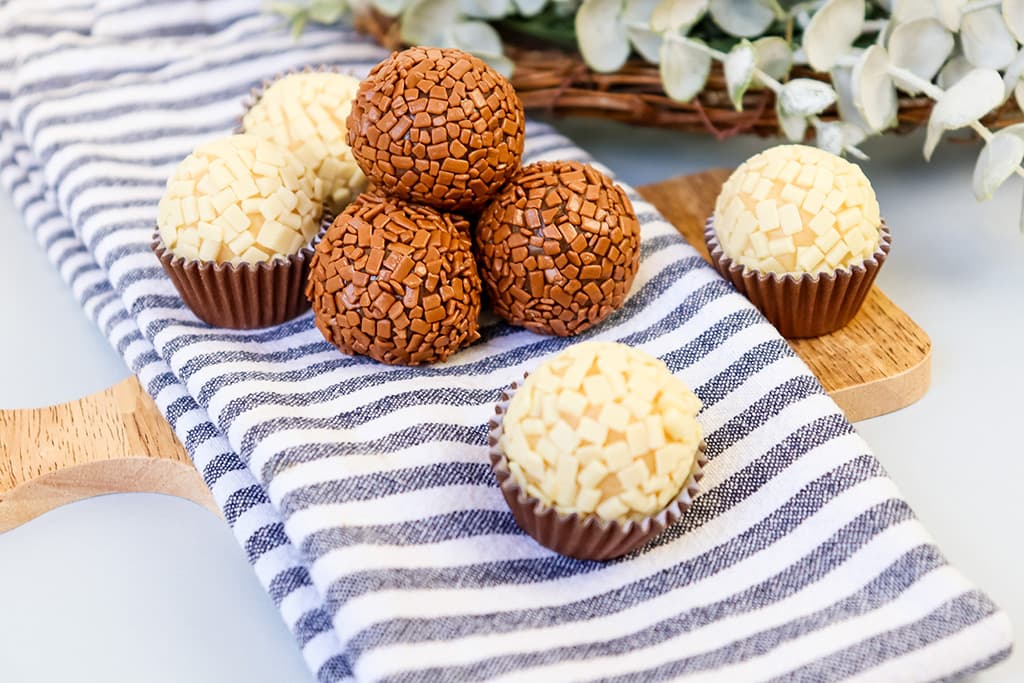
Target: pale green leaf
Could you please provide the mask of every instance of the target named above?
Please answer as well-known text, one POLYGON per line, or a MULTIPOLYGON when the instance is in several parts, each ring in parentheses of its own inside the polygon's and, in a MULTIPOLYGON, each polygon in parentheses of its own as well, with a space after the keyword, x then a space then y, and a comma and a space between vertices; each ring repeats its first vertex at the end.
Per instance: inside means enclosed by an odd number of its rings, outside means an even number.
POLYGON ((534 16, 543 10, 548 5, 548 0, 514 0, 515 6, 520 14, 525 17, 530 17, 534 16))
POLYGON ((776 100, 776 113, 779 123, 780 128, 785 136, 789 141, 798 143, 803 142, 806 134, 807 124, 807 118, 804 116, 792 114, 783 111, 780 105, 780 100, 776 100))
POLYGON ((786 82, 778 94, 778 98, 780 110, 789 115, 799 115, 805 117, 818 114, 822 112, 836 101, 836 93, 830 85, 818 80, 803 78, 798 78, 786 82))
POLYGON ((400 19, 400 34, 403 42, 412 45, 445 46, 447 42, 446 33, 446 28, 460 20, 461 16, 458 0, 414 0, 407 10, 403 13, 400 19))
POLYGON ((623 21, 627 27, 632 27, 646 29, 652 29, 652 17, 655 9, 661 0, 626 0, 624 5, 623 14, 623 21))
MULTIPOLYGON (((775 79, 780 80, 787 76, 793 64, 793 53, 787 41, 781 37, 769 36, 757 40, 752 43, 756 57, 756 68, 775 79)), ((759 80, 755 74, 753 81, 755 85, 761 85, 759 80)))
POLYGON ((999 10, 991 7, 968 13, 962 18, 959 35, 963 54, 972 65, 982 68, 1003 69, 1012 62, 1017 50, 1017 43, 1004 22, 999 10))
POLYGON ((700 43, 694 39, 683 39, 674 37, 663 42, 659 64, 662 83, 669 98, 686 103, 694 98, 704 87, 711 67, 711 56, 694 43, 700 43))
POLYGON ((488 23, 476 20, 457 22, 450 27, 447 33, 448 42, 451 46, 478 56, 487 55, 501 55, 503 50, 501 38, 495 29, 488 23))
POLYGON ((857 146, 867 137, 861 128, 845 121, 826 122, 818 121, 815 124, 815 141, 817 146, 824 150, 837 155, 847 154, 862 159, 867 157, 857 146))
POLYGON ((841 119, 863 131, 870 128, 854 104, 852 81, 852 67, 841 67, 837 66, 831 71, 832 83, 837 95, 837 106, 841 119))
POLYGON ((663 40, 663 35, 650 29, 646 29, 629 26, 627 29, 627 35, 634 49, 648 62, 654 64, 658 64, 660 60, 660 53, 663 40))
POLYGON ((955 32, 959 30, 963 14, 963 9, 967 4, 969 0, 937 0, 938 15, 944 26, 951 31, 955 32))
MULTIPOLYGON (((925 18, 898 25, 889 37, 888 48, 890 63, 894 66, 908 70, 929 83, 946 61, 954 47, 954 38, 938 19, 925 18)), ((909 94, 915 94, 920 91, 908 83, 894 79, 895 85, 909 94)))
POLYGON ((1001 11, 1006 25, 1018 42, 1024 43, 1024 0, 1002 0, 1001 7, 1001 11))
POLYGON ((892 21, 898 24, 905 23, 919 19, 925 18, 938 17, 939 11, 934 0, 895 0, 891 15, 892 21))
POLYGON ((950 88, 974 68, 966 58, 961 55, 957 55, 950 59, 946 63, 940 71, 936 80, 939 87, 946 89, 950 88))
POLYGON ((993 136, 985 145, 975 165, 972 182, 975 195, 980 202, 990 199, 995 191, 1019 168, 1024 157, 1024 138, 1007 131, 1001 131, 993 136))
POLYGON ((1014 95, 1015 101, 1018 107, 1022 111, 1024 111, 1024 81, 1020 81, 1014 88, 1014 95))
POLYGON ((323 24, 332 24, 338 21, 341 17, 345 8, 344 0, 315 0, 310 4, 308 15, 310 20, 323 24))
POLYGON ((514 8, 511 0, 459 0, 459 5, 463 15, 468 17, 486 19, 500 19, 514 13, 514 8))
POLYGON ((973 69, 940 97, 934 106, 928 122, 924 152, 925 158, 929 160, 944 131, 962 128, 975 122, 1001 103, 1003 94, 1003 83, 999 73, 991 69, 973 69))
POLYGON ((872 45, 866 49, 854 66, 851 76, 852 82, 853 102, 871 132, 879 132, 892 125, 896 118, 898 105, 897 94, 887 70, 889 60, 886 50, 878 45, 872 45))
POLYGON ((1004 93, 1004 102, 1013 94, 1014 88, 1024 75, 1024 47, 1018 51, 1010 65, 1003 71, 1004 93))
POLYGON ((650 28, 658 32, 675 32, 686 33, 698 21, 703 17, 708 8, 709 0, 660 0, 654 7, 650 17, 650 28))
POLYGON ((415 5, 415 0, 371 0, 371 6, 389 16, 400 16, 407 8, 411 8, 414 3, 415 5))
POLYGON ((622 17, 623 5, 622 0, 584 0, 576 15, 575 22, 578 45, 585 62, 597 72, 616 72, 626 61, 630 52, 630 44, 622 17))
POLYGON ((743 96, 750 85, 755 67, 756 59, 755 50, 749 41, 743 40, 736 44, 728 54, 724 62, 724 72, 729 96, 737 111, 742 111, 742 104, 743 96))
POLYGON ((831 70, 838 60, 849 52, 854 42, 860 35, 863 29, 865 10, 865 0, 828 0, 813 16, 805 29, 801 42, 809 63, 815 70, 824 72, 831 70))
POLYGON ((752 38, 759 36, 770 26, 775 17, 772 8, 760 0, 711 0, 709 10, 713 20, 724 31, 732 36, 752 38))

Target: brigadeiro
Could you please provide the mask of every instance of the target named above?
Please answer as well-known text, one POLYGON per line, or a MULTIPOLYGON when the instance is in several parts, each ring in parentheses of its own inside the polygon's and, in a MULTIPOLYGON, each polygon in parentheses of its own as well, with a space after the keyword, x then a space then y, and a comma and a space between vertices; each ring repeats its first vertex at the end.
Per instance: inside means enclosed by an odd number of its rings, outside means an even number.
POLYGON ((477 210, 487 203, 518 169, 522 159, 525 130, 525 116, 521 102, 509 82, 480 59, 456 49, 414 47, 394 54, 376 66, 361 84, 348 119, 348 142, 362 171, 388 194, 448 210, 477 210))
POLYGON ((387 364, 416 365, 443 361, 459 349, 477 340, 481 285, 472 253, 468 224, 461 217, 369 191, 362 194, 337 217, 315 250, 306 291, 314 311, 316 325, 326 339, 346 353, 365 355, 387 364))
POLYGON ((511 323, 541 334, 573 336, 600 322, 623 303, 639 266, 640 232, 638 220, 626 193, 606 176, 589 165, 573 161, 543 161, 526 166, 482 213, 475 230, 476 248, 480 262, 481 276, 496 313, 511 323))

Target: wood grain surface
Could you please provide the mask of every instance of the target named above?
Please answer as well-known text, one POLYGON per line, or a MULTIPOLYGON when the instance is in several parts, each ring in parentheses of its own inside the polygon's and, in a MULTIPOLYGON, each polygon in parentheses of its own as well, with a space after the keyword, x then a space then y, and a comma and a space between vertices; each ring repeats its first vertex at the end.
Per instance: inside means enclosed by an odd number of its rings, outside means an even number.
POLYGON ((0 532, 17 526, 55 507, 87 497, 117 492, 152 492, 169 494, 192 500, 216 513, 217 509, 205 484, 167 422, 136 379, 132 377, 100 392, 72 402, 35 409, 0 410, 0 532))
MULTIPOLYGON (((931 344, 929 336, 909 317, 874 285, 860 311, 848 325, 833 333, 815 338, 789 340, 790 345, 805 362, 851 421, 866 419, 897 410, 918 400, 927 390, 930 380, 931 344)), ((641 195, 655 206, 707 260, 708 253, 703 236, 705 220, 711 213, 720 187, 731 171, 724 169, 717 169, 687 176, 681 176, 639 188, 641 195)))
MULTIPOLYGON (((154 492, 180 496, 218 513, 210 493, 165 419, 134 376, 105 390, 76 401, 38 409, 0 410, 0 532, 13 528, 57 506, 91 496, 117 492, 154 492)), ((930 342, 926 334, 875 286, 858 316, 845 328, 822 338, 789 341, 852 421, 883 414, 912 403, 926 392, 930 375, 930 342)), ((640 188, 641 192, 707 257, 702 235, 704 222, 728 170, 718 170, 675 178, 640 188)))

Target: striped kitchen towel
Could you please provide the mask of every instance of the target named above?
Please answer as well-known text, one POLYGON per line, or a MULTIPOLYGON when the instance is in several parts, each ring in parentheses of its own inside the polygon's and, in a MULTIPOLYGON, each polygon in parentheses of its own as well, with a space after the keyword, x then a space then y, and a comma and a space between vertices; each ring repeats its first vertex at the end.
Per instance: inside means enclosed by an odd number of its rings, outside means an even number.
MULTIPOLYGON (((82 303, 153 395, 195 459, 319 680, 663 680, 933 680, 976 670, 1008 656, 1012 636, 1005 615, 946 562, 868 449, 778 334, 689 248, 650 206, 632 194, 643 225, 642 266, 625 307, 583 338, 624 340, 660 357, 700 394, 711 460, 699 499, 682 521, 642 551, 614 563, 581 562, 553 555, 517 530, 487 464, 484 425, 501 388, 571 340, 545 338, 497 323, 484 327, 483 340, 442 365, 415 369, 386 367, 342 355, 323 341, 308 315, 279 327, 252 332, 211 329, 183 306, 148 246, 165 177, 194 146, 231 130, 243 95, 261 79, 290 68, 326 62, 362 75, 384 52, 346 30, 313 28, 297 43, 253 1, 66 0, 57 7, 34 0, 14 0, 0 8, 0 178, 82 303)), ((546 126, 530 124, 527 158, 586 158, 580 150, 546 126)))

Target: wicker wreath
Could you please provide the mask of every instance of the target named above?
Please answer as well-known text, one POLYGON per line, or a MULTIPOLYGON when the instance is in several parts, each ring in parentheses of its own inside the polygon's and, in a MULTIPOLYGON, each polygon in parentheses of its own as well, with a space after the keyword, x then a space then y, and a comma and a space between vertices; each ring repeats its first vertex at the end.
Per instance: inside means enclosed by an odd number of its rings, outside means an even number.
MULTIPOLYGON (((678 102, 665 95, 657 66, 634 57, 616 73, 598 73, 588 67, 578 52, 540 44, 536 40, 514 33, 503 33, 505 52, 515 65, 511 80, 527 110, 557 116, 578 115, 611 119, 632 124, 709 134, 720 140, 745 132, 771 138, 779 134, 774 95, 769 89, 750 90, 743 96, 743 111, 736 111, 727 93, 724 75, 720 64, 714 64, 704 90, 690 102, 678 102)), ((370 9, 354 17, 354 27, 388 49, 403 48, 396 19, 370 9)), ((894 132, 909 133, 927 122, 934 103, 930 98, 901 95, 899 100, 898 123, 894 132)), ((1024 121, 1024 116, 1012 98, 981 121, 990 129, 995 130, 1024 121)), ((825 81, 828 77, 805 67, 795 67, 789 78, 812 78, 825 81)), ((833 105, 819 116, 826 121, 838 120, 838 113, 833 105)))

